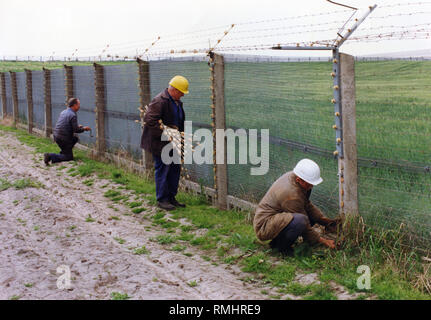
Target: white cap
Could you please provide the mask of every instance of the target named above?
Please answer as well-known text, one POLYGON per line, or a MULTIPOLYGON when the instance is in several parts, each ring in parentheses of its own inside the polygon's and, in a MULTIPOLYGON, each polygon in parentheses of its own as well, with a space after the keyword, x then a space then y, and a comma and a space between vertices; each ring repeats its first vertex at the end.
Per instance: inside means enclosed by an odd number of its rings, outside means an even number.
POLYGON ((313 161, 309 159, 301 159, 297 164, 293 170, 294 173, 300 178, 308 183, 313 185, 317 185, 321 183, 323 180, 320 176, 320 169, 318 165, 313 161))

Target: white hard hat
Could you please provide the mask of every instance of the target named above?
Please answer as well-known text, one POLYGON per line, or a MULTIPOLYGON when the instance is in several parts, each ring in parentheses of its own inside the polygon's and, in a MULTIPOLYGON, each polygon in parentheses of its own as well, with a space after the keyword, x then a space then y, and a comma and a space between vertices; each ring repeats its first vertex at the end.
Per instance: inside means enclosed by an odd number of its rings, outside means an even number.
POLYGON ((297 176, 308 183, 313 185, 317 185, 320 184, 323 180, 320 176, 320 169, 318 165, 313 161, 309 159, 301 159, 297 164, 293 170, 296 176, 297 176))

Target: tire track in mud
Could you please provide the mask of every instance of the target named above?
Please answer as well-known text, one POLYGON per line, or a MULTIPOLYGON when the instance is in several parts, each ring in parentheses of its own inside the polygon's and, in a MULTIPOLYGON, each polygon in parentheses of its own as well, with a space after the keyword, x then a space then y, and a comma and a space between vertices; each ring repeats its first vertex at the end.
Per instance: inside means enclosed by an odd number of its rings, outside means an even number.
MULTIPOLYGON (((0 137, 0 177, 12 181, 27 178, 39 181, 45 188, 27 188, 20 190, 12 188, 0 192, 0 257, 2 262, 0 268, 0 299, 8 299, 14 296, 23 299, 109 299, 112 292, 126 293, 134 299, 265 299, 259 289, 238 279, 238 271, 227 270, 225 265, 216 266, 198 256, 199 251, 192 248, 193 257, 188 257, 180 253, 168 250, 162 245, 149 240, 165 232, 154 227, 146 214, 125 216, 120 213, 130 212, 130 208, 116 203, 117 210, 108 207, 111 203, 105 196, 103 186, 109 183, 111 188, 117 186, 111 181, 96 179, 91 188, 81 183, 86 179, 70 177, 64 172, 74 164, 70 163, 45 167, 40 154, 34 155, 33 149, 20 143, 12 134, 6 133, 0 137), (57 268, 62 265, 69 266, 71 273, 71 289, 61 290, 57 288, 57 281, 61 274, 57 274, 57 268), (150 253, 141 255, 133 254, 133 248, 146 247, 150 253), (90 214, 95 222, 85 222, 90 214), (120 244, 114 238, 125 240, 125 244, 120 244), (193 287, 188 285, 192 280, 198 284, 193 287), (119 215, 121 220, 115 220, 110 217, 119 215), (63 171, 58 170, 60 165, 67 166, 63 171)), ((155 208, 149 208, 150 212, 155 212, 155 208)))

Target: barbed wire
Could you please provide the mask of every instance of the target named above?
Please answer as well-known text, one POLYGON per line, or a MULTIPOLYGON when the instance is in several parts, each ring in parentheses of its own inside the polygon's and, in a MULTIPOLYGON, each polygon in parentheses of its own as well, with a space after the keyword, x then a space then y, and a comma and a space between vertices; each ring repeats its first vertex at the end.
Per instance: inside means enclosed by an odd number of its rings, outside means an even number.
POLYGON ((352 11, 350 10, 333 10, 335 11, 330 11, 321 13, 305 14, 306 15, 293 16, 277 18, 267 19, 254 21, 242 22, 237 23, 238 26, 247 25, 259 24, 266 23, 270 23, 282 21, 299 20, 297 19, 312 18, 319 17, 336 14, 345 13, 349 13, 352 11))
MULTIPOLYGON (((259 20, 239 22, 234 24, 237 30, 232 30, 229 38, 223 41, 229 43, 254 39, 255 41, 243 45, 227 46, 218 46, 221 40, 218 35, 221 34, 217 30, 225 29, 229 26, 224 25, 186 32, 174 33, 158 36, 156 41, 150 38, 134 41, 130 41, 91 48, 79 48, 71 53, 65 50, 54 50, 47 60, 54 59, 54 53, 66 53, 66 59, 72 61, 80 54, 87 52, 99 52, 93 56, 94 60, 100 59, 104 57, 115 59, 130 59, 141 57, 153 47, 157 50, 150 57, 169 55, 194 54, 207 54, 211 48, 201 43, 218 37, 215 41, 216 45, 213 50, 217 47, 219 51, 227 51, 262 50, 269 49, 276 44, 305 46, 320 45, 331 47, 339 36, 340 31, 346 28, 348 22, 352 21, 352 10, 335 10, 333 11, 259 20), (296 40, 290 41, 281 40, 276 43, 255 43, 259 40, 272 37, 283 37, 295 35, 294 29, 309 28, 305 30, 298 30, 297 36, 317 32, 328 32, 333 30, 329 28, 322 28, 326 25, 334 25, 334 31, 332 38, 323 39, 315 36, 315 40, 305 41, 296 40), (320 19, 319 23, 290 24, 290 22, 297 20, 316 19, 320 19), (258 28, 252 28, 260 25, 282 23, 288 22, 290 25, 275 26, 258 28), (344 14, 348 18, 341 20, 333 19, 344 14), (285 33, 272 33, 277 30, 290 30, 285 33), (239 35, 243 33, 249 33, 253 35, 245 37, 239 35), (141 47, 146 47, 144 53, 139 53, 141 47), (132 55, 131 50, 137 51, 132 55), (323 21, 328 18, 331 21, 323 21), (168 45, 163 45, 166 41, 168 45), (157 41, 161 43, 156 45, 157 41), (201 41, 197 41, 200 37, 201 41)), ((415 10, 408 12, 401 12, 393 13, 384 11, 403 7, 427 6, 431 2, 421 1, 423 2, 399 3, 379 6, 377 12, 386 12, 379 16, 375 14, 371 15, 367 20, 387 19, 393 17, 415 16, 431 14, 431 11, 423 10, 415 10)), ((391 33, 370 34, 353 37, 348 41, 362 41, 369 42, 384 39, 398 40, 409 39, 429 39, 429 30, 410 30, 409 34, 391 33)), ((402 22, 400 26, 392 25, 384 26, 384 28, 399 28, 404 29, 408 28, 402 22)), ((376 26, 361 29, 360 31, 379 29, 383 26, 376 26)), ((353 15, 360 11, 353 11, 353 15)), ((222 38, 227 35, 226 32, 222 38)))
POLYGON ((392 14, 381 16, 371 16, 366 19, 373 20, 386 19, 394 17, 412 16, 416 16, 426 14, 428 15, 431 14, 431 11, 415 11, 417 12, 401 13, 392 14))
POLYGON ((407 6, 424 5, 431 5, 431 1, 419 1, 421 2, 417 2, 399 3, 383 5, 379 5, 379 8, 385 8, 402 7, 407 6))

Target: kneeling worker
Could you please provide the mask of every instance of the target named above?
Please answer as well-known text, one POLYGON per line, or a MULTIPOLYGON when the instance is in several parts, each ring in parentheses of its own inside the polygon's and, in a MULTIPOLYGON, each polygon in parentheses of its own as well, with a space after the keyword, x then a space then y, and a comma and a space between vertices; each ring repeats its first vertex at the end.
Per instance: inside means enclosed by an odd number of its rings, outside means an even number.
POLYGON ((330 248, 335 248, 335 241, 321 237, 311 226, 317 223, 326 227, 333 227, 337 224, 337 219, 330 219, 324 216, 320 210, 309 200, 313 186, 320 184, 323 180, 320 176, 320 170, 318 165, 314 161, 307 159, 303 159, 298 162, 293 171, 287 172, 276 181, 272 185, 260 202, 256 211, 254 219, 254 228, 257 236, 261 241, 272 240, 270 243, 271 248, 277 249, 284 254, 291 254, 293 244, 298 237, 302 236, 304 240, 313 245, 319 243, 323 244, 330 248))
POLYGON ((78 98, 72 98, 68 100, 67 109, 62 111, 60 114, 53 132, 55 142, 57 143, 61 150, 60 154, 48 153, 44 153, 44 161, 47 166, 51 160, 53 163, 73 160, 73 152, 72 150, 75 144, 79 141, 78 137, 73 134, 91 130, 88 126, 84 127, 78 124, 77 119, 77 113, 80 108, 80 102, 78 98))

